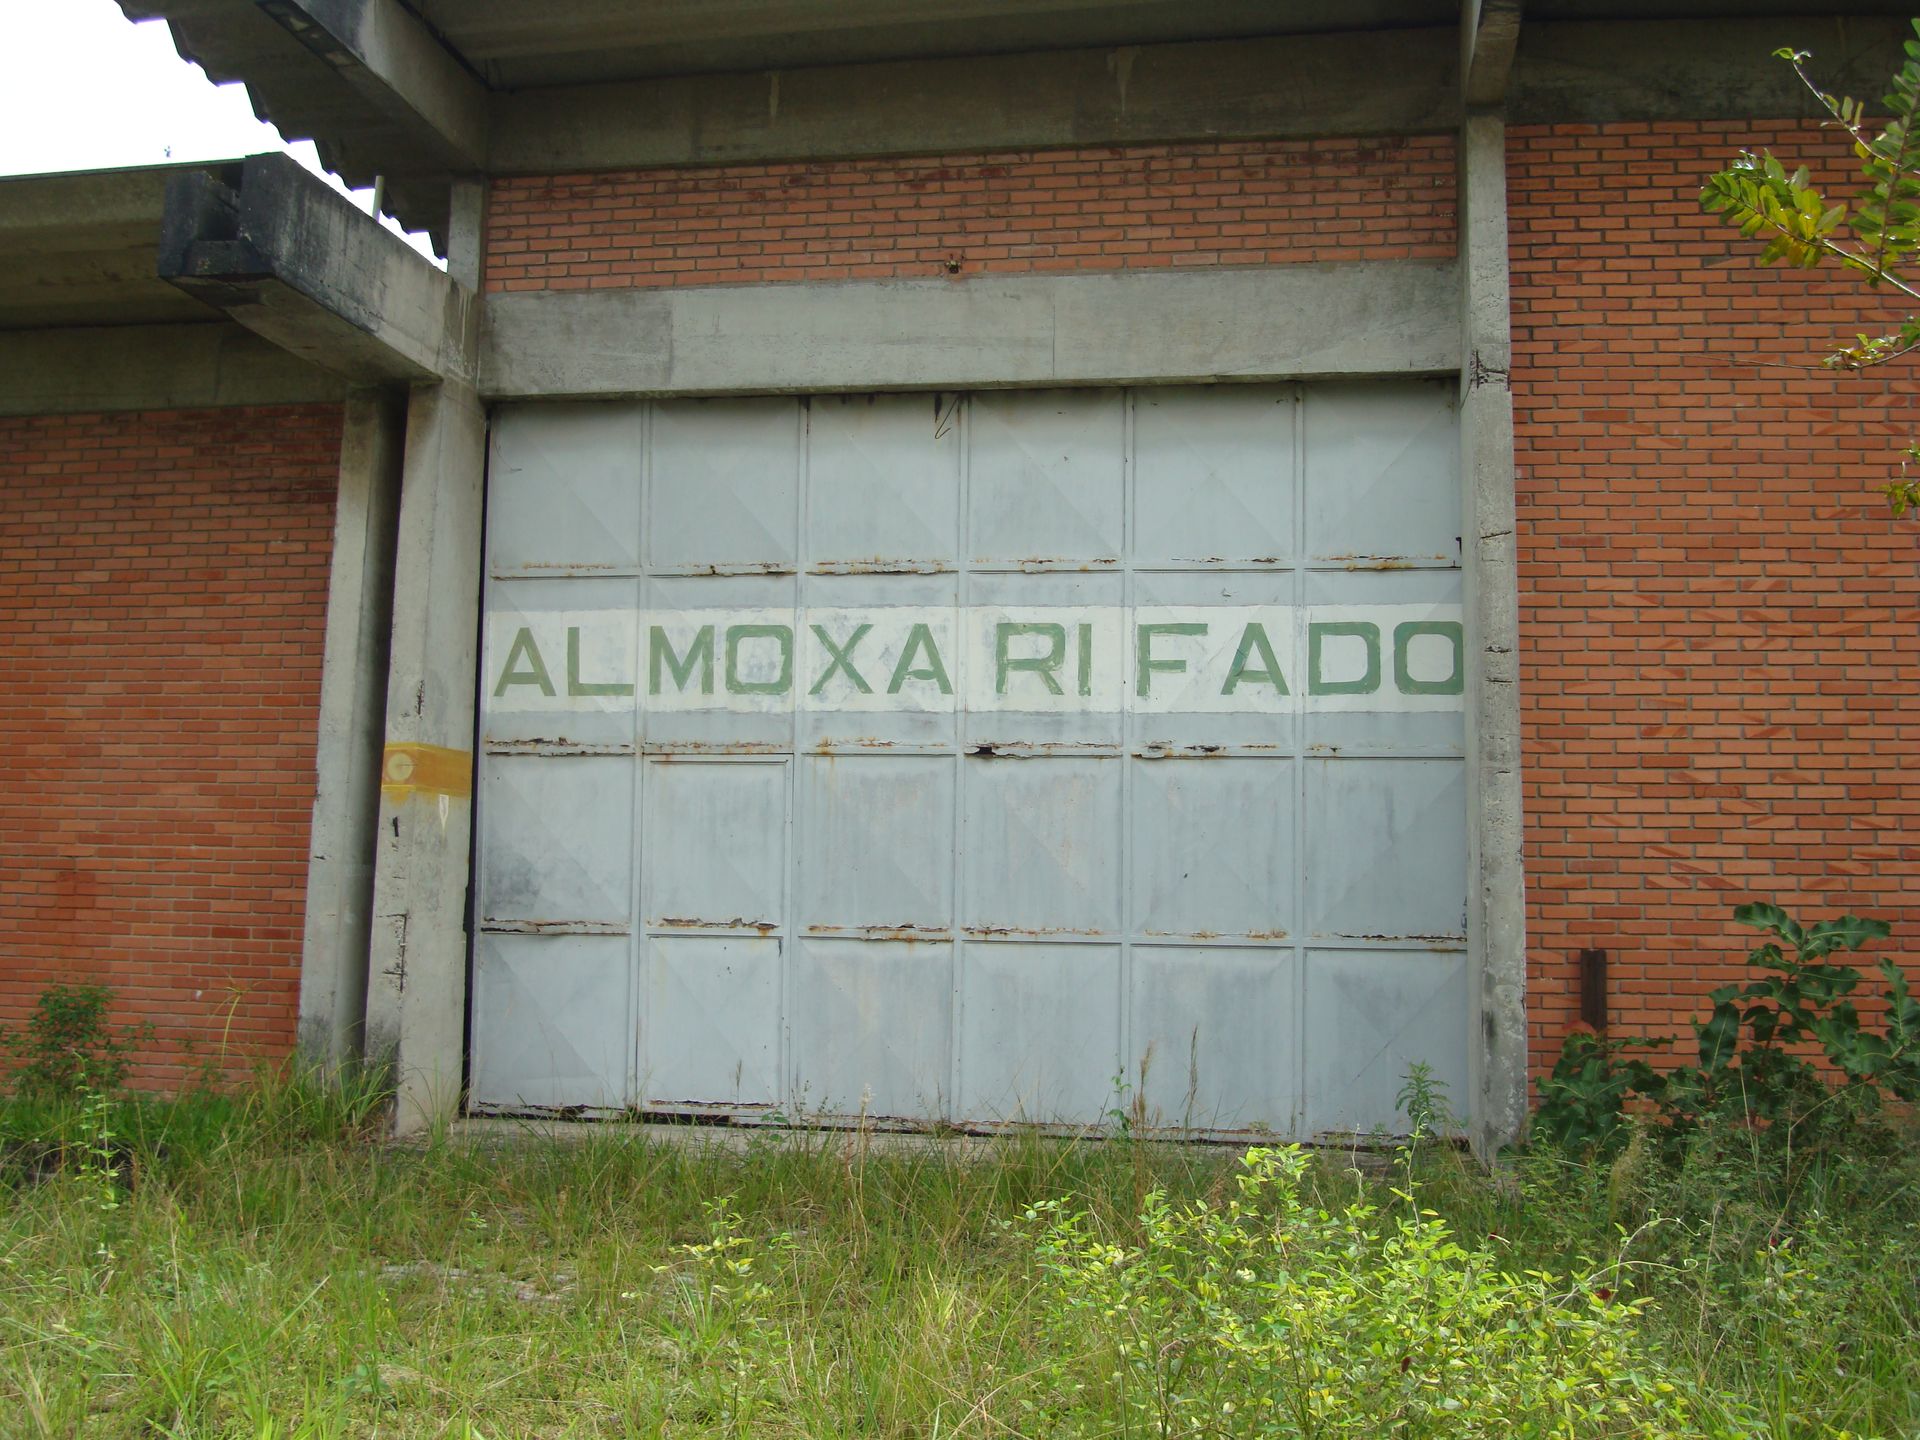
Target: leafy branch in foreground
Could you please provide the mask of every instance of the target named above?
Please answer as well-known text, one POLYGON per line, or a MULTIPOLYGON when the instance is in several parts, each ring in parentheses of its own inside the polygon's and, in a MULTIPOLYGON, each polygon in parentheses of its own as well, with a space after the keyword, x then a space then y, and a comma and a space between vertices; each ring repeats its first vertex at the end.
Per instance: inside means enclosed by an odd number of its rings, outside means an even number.
MULTIPOLYGON (((1920 261, 1920 141, 1913 129, 1920 121, 1920 40, 1904 43, 1905 59, 1882 102, 1888 119, 1879 131, 1867 125, 1865 102, 1824 92, 1807 69, 1810 53, 1789 48, 1777 51, 1831 118, 1822 123, 1846 131, 1860 165, 1863 185, 1852 200, 1830 198, 1812 179, 1805 165, 1791 170, 1770 152, 1745 151, 1727 168, 1709 177, 1699 197, 1704 208, 1739 228, 1744 237, 1765 239, 1761 264, 1781 263, 1810 270, 1831 261, 1861 276, 1870 288, 1887 287, 1920 302, 1920 288, 1902 272, 1920 261)), ((1909 356, 1920 347, 1920 315, 1909 314, 1890 332, 1875 336, 1862 333, 1831 351, 1823 361, 1830 368, 1857 372, 1909 356)), ((1920 480, 1905 475, 1883 488, 1896 517, 1920 505, 1920 480)), ((1920 445, 1907 446, 1907 461, 1920 460, 1920 445)))

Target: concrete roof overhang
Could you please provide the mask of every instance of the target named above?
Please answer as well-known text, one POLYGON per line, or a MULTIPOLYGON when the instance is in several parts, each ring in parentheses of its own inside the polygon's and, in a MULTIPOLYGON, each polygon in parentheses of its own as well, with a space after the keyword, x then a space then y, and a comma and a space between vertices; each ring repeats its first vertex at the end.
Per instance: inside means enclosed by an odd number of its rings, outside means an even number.
MULTIPOLYGON (((636 112, 692 113, 709 100, 723 123, 736 119, 748 89, 723 86, 711 98, 688 98, 688 77, 734 77, 1064 52, 1084 55, 1128 47, 1372 35, 1394 44, 1389 60, 1326 76, 1284 47, 1263 53, 1232 84, 1302 89, 1305 103, 1319 103, 1322 83, 1337 89, 1456 84, 1460 0, 540 0, 118 0, 130 19, 167 19, 179 49, 217 80, 246 82, 257 110, 291 138, 312 138, 327 165, 355 186, 385 176, 389 209, 445 244, 449 178, 524 169, 527 157, 599 119, 632 127, 636 112), (1429 74, 1407 75, 1408 56, 1420 57, 1429 74), (583 87, 610 87, 589 102, 583 87)), ((1529 32, 1617 21, 1743 22, 1793 16, 1796 36, 1833 35, 1836 16, 1905 17, 1912 0, 1850 0, 1838 7, 1809 0, 1526 0, 1518 64, 1527 68, 1529 32)), ((1566 71, 1588 89, 1619 83, 1615 53, 1592 61, 1586 37, 1570 37, 1542 53, 1546 109, 1566 94, 1566 71)), ((1660 69, 1701 39, 1698 30, 1687 40, 1638 50, 1664 103, 1686 90, 1660 69)), ((915 82, 896 67, 872 82, 894 102, 915 82)), ((1008 99, 961 84, 952 93, 991 107, 1008 99)), ((557 161, 562 169, 602 152, 589 142, 557 161)), ((695 145, 686 152, 692 161, 725 158, 695 145)), ((1084 94, 1054 97, 1055 108, 1086 103, 1084 94)), ((1870 37, 1876 48, 1893 32, 1882 25, 1870 37)), ((1013 89, 1029 95, 1031 80, 1025 71, 1013 89)))
POLYGON ((336 399, 345 393, 344 382, 271 344, 163 277, 160 261, 170 188, 182 181, 218 183, 238 175, 243 161, 0 177, 0 415, 34 415, 336 399))
POLYGON ((448 346, 474 324, 470 295, 345 199, 283 154, 265 154, 232 161, 0 178, 0 414, 267 402, 339 396, 349 384, 405 383, 443 377, 459 364, 448 346))
MULTIPOLYGON (((508 90, 679 75, 1061 49, 1458 25, 1459 0, 579 0, 533 5, 523 0, 411 0, 411 6, 490 88, 508 90)), ((1677 19, 1802 14, 1822 8, 1809 0, 1526 0, 1528 19, 1677 19)), ((1909 0, 1896 0, 1885 13, 1908 14, 1909 0)), ((1864 13, 1878 7, 1870 0, 1843 8, 1864 13)))
POLYGON ((167 186, 178 175, 222 172, 239 161, 0 178, 0 330, 152 324, 221 323, 222 316, 160 277, 158 255, 167 186))
POLYGON ((559 5, 528 6, 523 0, 414 0, 419 13, 491 88, 506 90, 683 75, 1248 37, 1456 24, 1457 0, 1059 0, 645 0, 581 0, 559 5))

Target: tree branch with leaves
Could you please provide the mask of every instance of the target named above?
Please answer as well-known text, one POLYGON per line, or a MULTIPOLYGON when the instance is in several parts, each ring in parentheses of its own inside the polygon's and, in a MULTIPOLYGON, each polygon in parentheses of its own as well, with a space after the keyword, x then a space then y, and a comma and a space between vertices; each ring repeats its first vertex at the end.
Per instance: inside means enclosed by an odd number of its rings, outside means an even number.
MULTIPOLYGON (((1788 48, 1777 51, 1829 116, 1823 125, 1844 130, 1861 165, 1862 186, 1852 200, 1832 199, 1813 182, 1804 164, 1792 170, 1770 152, 1743 151, 1731 166, 1709 177, 1700 197, 1702 205, 1751 238, 1765 238, 1760 263, 1782 263, 1808 271, 1832 262, 1860 276, 1869 289, 1890 288, 1914 302, 1920 298, 1920 135, 1920 39, 1904 44, 1905 59, 1882 102, 1888 119, 1878 130, 1868 124, 1864 102, 1822 91, 1808 69, 1811 53, 1788 48)), ((1920 348, 1920 314, 1908 314, 1889 332, 1875 336, 1860 334, 1833 349, 1822 362, 1831 369, 1857 372, 1906 358, 1920 348)), ((1882 488, 1896 517, 1920 508, 1920 480, 1907 470, 1920 456, 1920 444, 1907 446, 1901 477, 1882 488)))

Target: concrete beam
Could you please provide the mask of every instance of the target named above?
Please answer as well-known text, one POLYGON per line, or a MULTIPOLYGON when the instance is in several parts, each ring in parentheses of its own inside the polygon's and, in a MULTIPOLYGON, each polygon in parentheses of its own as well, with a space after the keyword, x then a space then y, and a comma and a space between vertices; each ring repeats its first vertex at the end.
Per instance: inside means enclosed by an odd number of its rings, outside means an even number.
POLYGON ((1420 133, 1449 129, 1458 122, 1457 44, 1451 32, 1434 28, 831 66, 773 72, 695 76, 495 94, 493 104, 492 169, 507 174, 805 157, 837 157, 1216 138, 1420 133))
POLYGON ((458 372, 465 353, 446 338, 462 331, 472 296, 343 197, 283 155, 260 155, 222 173, 184 172, 169 184, 158 271, 170 283, 300 358, 360 383, 430 379, 458 372))
POLYGON ((1451 263, 1376 262, 1228 270, 548 293, 487 297, 483 323, 482 390, 491 399, 935 388, 1448 373, 1458 366, 1457 280, 1451 263))
POLYGON ((216 321, 211 323, 88 327, 0 332, 0 414, 13 415, 152 410, 339 401, 349 389, 341 377, 317 369, 237 326, 216 321))
POLYGON ((395 391, 355 390, 347 402, 344 416, 324 648, 299 1003, 299 1041, 303 1060, 323 1071, 334 1070, 360 1056, 366 1005, 376 827, 379 803, 396 533, 405 420, 405 398, 395 391))
POLYGON ((1905 22, 1882 16, 1519 22, 1519 0, 1467 0, 1472 23, 1463 35, 1432 27, 898 61, 496 92, 492 97, 491 167, 498 174, 532 174, 615 168, 1236 138, 1424 133, 1455 128, 1463 105, 1508 102, 1514 122, 1800 117, 1808 114, 1805 94, 1771 52, 1783 44, 1804 44, 1830 64, 1834 87, 1872 95, 1899 61, 1905 22))
POLYGON ((1475 1074, 1472 1139, 1483 1159, 1519 1135, 1527 1115, 1527 1041, 1524 995, 1526 968, 1520 706, 1518 688, 1518 591, 1504 124, 1496 112, 1468 116, 1461 131, 1461 245, 1459 302, 1462 324, 1460 432, 1463 518, 1467 540, 1465 577, 1469 688, 1465 728, 1469 771, 1469 952, 1478 971, 1477 1033, 1471 1037, 1475 1074))
POLYGON ((1499 105, 1504 99, 1519 37, 1522 0, 1464 0, 1462 19, 1462 50, 1461 69, 1463 102, 1470 107, 1499 105))
POLYGON ((400 508, 375 871, 365 1038, 368 1061, 391 1066, 396 1089, 395 1132, 414 1134, 455 1115, 463 1086, 474 758, 486 418, 476 393, 463 381, 417 386, 410 396, 400 508))
POLYGON ((1813 51, 1822 85, 1835 93, 1877 97, 1902 59, 1902 42, 1912 34, 1909 21, 1891 16, 1834 16, 1830 15, 1642 22, 1528 22, 1520 36, 1505 107, 1509 124, 1603 123, 1684 118, 1750 120, 1813 117, 1813 103, 1786 63, 1773 58, 1774 50, 1788 45, 1813 51))
POLYGON ((480 173, 486 166, 488 119, 486 87, 414 14, 396 0, 254 0, 298 40, 327 60, 373 109, 417 137, 424 150, 437 151, 447 173, 480 173))

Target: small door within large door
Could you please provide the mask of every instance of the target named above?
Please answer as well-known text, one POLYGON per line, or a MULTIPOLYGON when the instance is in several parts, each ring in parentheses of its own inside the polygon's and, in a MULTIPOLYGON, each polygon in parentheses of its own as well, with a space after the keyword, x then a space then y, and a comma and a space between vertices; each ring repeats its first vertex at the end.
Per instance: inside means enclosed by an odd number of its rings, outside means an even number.
POLYGON ((1117 1108, 1196 1133, 1292 1136, 1401 1126, 1393 1098, 1409 1065, 1424 1062, 1467 1110, 1470 1015, 1458 456, 1452 385, 1434 382, 733 399, 506 407, 496 416, 490 472, 472 1072, 475 1107, 708 1112, 740 1119, 1097 1123, 1117 1108))

